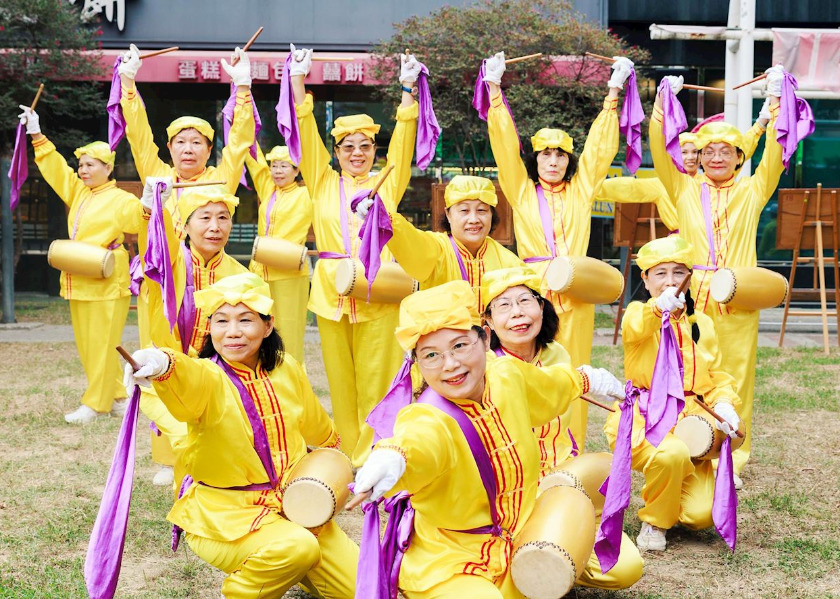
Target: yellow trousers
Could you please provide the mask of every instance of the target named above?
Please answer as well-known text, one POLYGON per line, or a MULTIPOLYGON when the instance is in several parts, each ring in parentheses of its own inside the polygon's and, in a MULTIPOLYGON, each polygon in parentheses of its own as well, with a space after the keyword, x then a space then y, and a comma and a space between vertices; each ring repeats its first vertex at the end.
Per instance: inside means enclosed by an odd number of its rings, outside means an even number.
POLYGON ((304 364, 304 337, 306 322, 307 305, 309 293, 309 280, 307 276, 281 280, 269 281, 270 292, 274 302, 272 313, 275 319, 275 326, 282 338, 285 350, 299 362, 304 364))
POLYGON ((462 599, 526 599, 516 588, 509 571, 495 583, 480 576, 463 574, 457 575, 425 591, 406 591, 401 589, 406 599, 439 599, 443 598, 462 599))
POLYGON ((753 402, 755 379, 756 356, 758 341, 759 311, 736 311, 726 314, 719 314, 717 305, 710 301, 707 305, 705 313, 713 319, 721 355, 721 368, 735 379, 737 386, 738 400, 734 406, 746 429, 746 434, 743 444, 732 453, 734 474, 740 475, 749 458, 751 449, 753 402))
POLYGON ((402 356, 394 334, 398 319, 398 312, 396 304, 393 310, 380 318, 352 325, 345 314, 338 322, 318 316, 317 320, 325 369, 330 389, 333 417, 341 439, 341 450, 351 458, 354 466, 361 466, 369 454, 373 439, 373 430, 364 422, 367 415, 385 394, 402 361, 402 356))
POLYGON ((126 399, 126 392, 122 382, 122 372, 115 346, 121 344, 122 333, 126 320, 130 303, 130 296, 116 299, 96 301, 70 300, 71 317, 76 345, 82 365, 86 375, 88 386, 82 397, 81 403, 101 413, 110 412, 115 399, 126 399))
POLYGON ((288 589, 298 583, 309 593, 325 599, 352 599, 354 595, 359 549, 333 521, 324 526, 317 535, 304 528, 285 519, 281 519, 260 528, 233 542, 219 541, 187 533, 185 538, 193 552, 208 563, 228 574, 222 585, 222 594, 229 599, 268 599, 281 598, 288 589))
MULTIPOLYGON (((591 351, 594 333, 594 322, 595 306, 591 304, 580 304, 568 312, 561 312, 556 303, 553 303, 559 318, 559 327, 555 340, 562 345, 568 352, 574 367, 591 363, 591 351)), ((568 418, 569 425, 580 452, 584 452, 588 417, 588 403, 583 401, 577 401, 572 404, 563 418, 568 418)))
MULTIPOLYGON (((594 551, 591 554, 583 573, 578 577, 576 584, 587 587, 611 590, 618 590, 628 588, 637 582, 642 577, 644 561, 637 547, 626 534, 622 532, 620 551, 616 564, 607 573, 603 573, 598 559, 594 551)), ((596 522, 600 522, 600 514, 597 514, 596 522)))

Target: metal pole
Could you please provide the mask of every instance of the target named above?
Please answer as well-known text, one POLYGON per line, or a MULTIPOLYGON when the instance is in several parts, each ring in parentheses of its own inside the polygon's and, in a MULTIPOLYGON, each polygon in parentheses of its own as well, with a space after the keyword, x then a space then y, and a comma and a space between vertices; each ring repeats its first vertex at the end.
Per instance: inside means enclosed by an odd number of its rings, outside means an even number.
MULTIPOLYGON (((725 84, 724 107, 724 117, 726 122, 735 124, 737 120, 738 93, 730 88, 743 80, 739 68, 738 55, 741 43, 741 39, 730 39, 726 41, 725 64, 725 84)), ((739 0, 730 0, 727 25, 730 30, 738 30, 740 23, 739 0)))
MULTIPOLYGON (((740 0, 740 23, 742 34, 738 56, 740 74, 745 81, 753 77, 754 70, 754 39, 755 17, 755 0, 740 0)), ((737 109, 737 119, 736 124, 740 131, 745 132, 752 126, 752 95, 748 86, 738 90, 737 109)), ((748 160, 741 169, 742 176, 749 176, 751 172, 751 164, 748 160)))
POLYGON ((14 308, 14 234, 10 201, 11 182, 8 176, 10 161, 6 156, 0 159, 0 213, 2 217, 2 303, 3 307, 2 324, 16 323, 14 308))

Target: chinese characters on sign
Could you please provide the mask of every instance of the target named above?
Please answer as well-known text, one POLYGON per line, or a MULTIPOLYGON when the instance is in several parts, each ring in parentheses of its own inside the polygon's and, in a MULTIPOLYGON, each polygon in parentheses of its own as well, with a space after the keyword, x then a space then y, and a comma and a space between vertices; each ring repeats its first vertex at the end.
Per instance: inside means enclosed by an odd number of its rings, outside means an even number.
MULTIPOLYGON (((216 82, 221 81, 222 68, 220 60, 214 60, 180 59, 178 63, 178 80, 186 80, 216 82)), ((322 81, 326 83, 364 83, 365 69, 365 64, 361 62, 344 63, 336 62, 323 62, 322 81)), ((284 65, 284 61, 275 61, 270 63, 265 61, 251 60, 251 72, 252 80, 256 82, 281 82, 284 65)))
MULTIPOLYGON (((81 21, 86 22, 105 11, 105 17, 108 22, 114 22, 115 12, 116 9, 116 22, 119 30, 123 31, 125 22, 125 0, 84 0, 84 4, 81 14, 81 21)), ((77 0, 69 0, 71 4, 75 4, 77 0)))

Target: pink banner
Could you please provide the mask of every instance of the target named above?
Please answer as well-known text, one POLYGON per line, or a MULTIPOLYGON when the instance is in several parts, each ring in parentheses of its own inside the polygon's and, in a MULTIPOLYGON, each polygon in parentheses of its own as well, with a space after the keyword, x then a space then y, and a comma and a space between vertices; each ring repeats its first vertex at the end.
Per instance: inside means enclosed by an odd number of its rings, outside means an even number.
POLYGON ((810 30, 794 29, 772 29, 774 34, 772 65, 781 64, 798 80, 800 90, 822 90, 840 93, 840 32, 836 29, 814 29, 810 30))

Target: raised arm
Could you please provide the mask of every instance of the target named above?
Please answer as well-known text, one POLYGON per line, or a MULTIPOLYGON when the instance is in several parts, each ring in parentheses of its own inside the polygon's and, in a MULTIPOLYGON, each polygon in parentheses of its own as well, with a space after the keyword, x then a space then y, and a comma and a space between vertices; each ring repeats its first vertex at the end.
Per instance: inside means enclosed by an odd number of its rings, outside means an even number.
POLYGON ((158 395, 172 415, 178 420, 184 422, 194 422, 213 416, 207 413, 210 406, 210 400, 224 391, 223 371, 210 362, 193 358, 167 348, 160 349, 169 359, 169 366, 163 374, 153 379, 153 385, 158 395))
POLYGON ((649 143, 656 174, 671 200, 675 202, 680 196, 687 185, 692 184, 693 180, 690 176, 678 170, 667 151, 662 127, 663 115, 659 95, 657 95, 649 125, 649 143))
POLYGON ((411 177, 412 161, 415 148, 419 110, 418 104, 409 93, 402 92, 404 97, 401 105, 397 110, 396 123, 387 154, 387 166, 393 165, 394 169, 385 180, 380 188, 380 194, 389 212, 395 212, 407 188, 411 177), (407 103, 405 99, 406 95, 410 99, 407 103))
POLYGON ((509 203, 514 207, 521 205, 523 199, 534 186, 534 182, 529 178, 528 173, 520 153, 520 142, 512 116, 502 98, 500 87, 494 83, 488 81, 491 97, 491 103, 487 117, 488 132, 494 159, 498 167, 498 178, 499 184, 509 203))
POLYGON ((257 157, 252 159, 250 152, 246 152, 245 159, 245 164, 252 179, 259 202, 267 201, 275 190, 276 187, 270 171, 270 166, 267 162, 259 144, 257 144, 257 157))
POLYGON ((87 188, 73 169, 69 166, 64 158, 57 151, 53 143, 48 140, 45 136, 39 133, 32 138, 36 164, 45 180, 67 206, 72 206, 74 202, 84 194, 87 188))
POLYGON ((524 387, 524 395, 527 399, 532 428, 542 426, 566 411, 571 403, 584 392, 584 380, 582 375, 569 364, 562 363, 544 367, 538 367, 514 358, 504 358, 493 364, 495 368, 516 371, 502 376, 512 379, 519 378, 524 387))
POLYGON ((652 203, 656 205, 660 217, 668 229, 675 230, 679 228, 676 210, 660 180, 654 177, 643 178, 635 177, 614 177, 605 180, 596 195, 596 199, 618 203, 652 203))
POLYGON ((770 109, 771 118, 766 129, 765 142, 765 149, 760 162, 750 180, 750 186, 757 201, 754 207, 756 214, 760 213, 778 186, 780 177, 784 171, 784 165, 782 160, 783 150, 781 145, 777 140, 776 123, 780 107, 778 97, 770 96, 770 109))
POLYGON ((577 172, 570 182, 576 190, 574 196, 593 202, 595 198, 597 187, 603 182, 618 151, 619 133, 617 110, 617 102, 618 88, 611 87, 603 103, 601 111, 591 126, 579 159, 577 172))
POLYGON ((405 270, 409 276, 421 282, 429 278, 434 272, 436 266, 440 263, 440 259, 444 251, 435 234, 428 231, 421 231, 416 228, 401 215, 397 213, 391 213, 391 221, 393 229, 393 235, 387 245, 397 261, 405 270))

